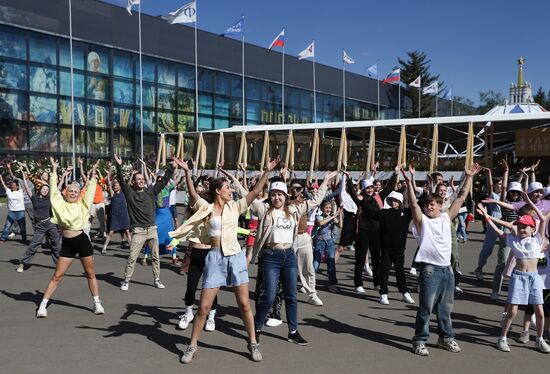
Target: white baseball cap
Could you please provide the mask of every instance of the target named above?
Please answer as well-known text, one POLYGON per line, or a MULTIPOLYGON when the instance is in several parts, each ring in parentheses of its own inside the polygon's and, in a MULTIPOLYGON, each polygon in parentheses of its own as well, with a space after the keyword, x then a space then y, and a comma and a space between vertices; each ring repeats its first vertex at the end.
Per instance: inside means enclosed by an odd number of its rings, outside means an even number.
POLYGON ((538 182, 533 182, 528 185, 528 194, 529 194, 535 191, 540 190, 544 190, 542 183, 538 182))
POLYGON ((274 191, 279 191, 283 192, 288 198, 288 191, 286 183, 279 181, 275 181, 277 182, 272 182, 269 189, 269 192, 274 191))
POLYGON ((361 186, 361 190, 363 190, 369 187, 373 186, 373 183, 371 179, 364 179, 363 181, 362 179, 360 186, 361 186))
POLYGON ((396 191, 392 191, 386 198, 384 202, 384 209, 388 209, 391 208, 390 203, 389 205, 388 199, 393 199, 398 200, 401 204, 402 206, 403 202, 403 195, 400 193, 396 191))
POLYGON ((510 182, 510 183, 508 187, 508 191, 512 191, 521 192, 519 193, 523 192, 522 186, 520 182, 514 181, 510 182))

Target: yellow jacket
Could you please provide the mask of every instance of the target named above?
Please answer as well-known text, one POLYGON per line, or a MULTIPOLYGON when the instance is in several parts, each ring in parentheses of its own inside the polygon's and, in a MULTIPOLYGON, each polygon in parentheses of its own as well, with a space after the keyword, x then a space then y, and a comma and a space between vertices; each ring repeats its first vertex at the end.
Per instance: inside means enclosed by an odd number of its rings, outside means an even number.
POLYGON ((95 177, 90 179, 86 187, 86 193, 83 199, 75 203, 69 203, 64 199, 57 186, 57 175, 55 172, 50 174, 50 196, 52 215, 51 222, 58 225, 61 229, 70 230, 82 230, 89 225, 89 212, 95 195, 97 182, 95 177))
MULTIPOLYGON (((226 203, 222 211, 221 248, 225 256, 235 255, 241 251, 241 248, 237 238, 238 217, 248 209, 248 205, 245 197, 237 201, 231 201, 226 203)), ((169 232, 170 237, 179 239, 192 238, 197 238, 199 242, 206 243, 210 241, 205 239, 206 232, 204 222, 213 210, 214 204, 210 204, 205 200, 199 197, 197 201, 191 208, 195 213, 182 225, 174 231, 169 232)))

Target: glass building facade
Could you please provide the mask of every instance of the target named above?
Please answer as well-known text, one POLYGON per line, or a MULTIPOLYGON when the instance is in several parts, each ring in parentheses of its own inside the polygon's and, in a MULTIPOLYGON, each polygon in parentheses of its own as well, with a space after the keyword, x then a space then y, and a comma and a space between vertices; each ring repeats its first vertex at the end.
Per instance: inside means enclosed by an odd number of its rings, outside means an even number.
MULTIPOLYGON (((10 26, 0 26, 0 153, 24 154, 31 156, 48 154, 67 155, 72 152, 70 49, 68 39, 10 26)), ((114 152, 129 158, 140 149, 140 115, 139 58, 137 54, 89 43, 74 41, 73 46, 73 80, 75 135, 76 154, 91 157, 110 157, 114 152)), ((245 124, 250 125, 283 123, 282 110, 281 84, 247 77, 245 81, 245 98, 246 112, 243 119, 242 96, 242 79, 240 75, 204 68, 198 68, 198 131, 204 131, 245 124)), ((142 84, 144 153, 155 152, 159 133, 195 131, 195 66, 143 55, 142 60, 142 84)), ((313 92, 285 85, 285 123, 313 123, 313 92)), ((343 121, 342 97, 317 92, 317 122, 343 121)), ((375 104, 346 99, 346 117, 347 121, 375 119, 377 109, 375 104)), ((394 118, 395 110, 385 109, 381 118, 394 118)))

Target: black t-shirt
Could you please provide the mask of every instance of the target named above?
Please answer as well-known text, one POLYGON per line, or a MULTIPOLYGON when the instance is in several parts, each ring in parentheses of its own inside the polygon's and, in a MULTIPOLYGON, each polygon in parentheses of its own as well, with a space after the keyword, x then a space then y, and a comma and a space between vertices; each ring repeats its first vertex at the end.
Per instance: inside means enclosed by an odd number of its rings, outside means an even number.
POLYGON ((33 205, 34 216, 39 220, 51 217, 50 211, 51 205, 50 201, 49 196, 44 198, 36 195, 38 194, 32 194, 31 201, 33 205))

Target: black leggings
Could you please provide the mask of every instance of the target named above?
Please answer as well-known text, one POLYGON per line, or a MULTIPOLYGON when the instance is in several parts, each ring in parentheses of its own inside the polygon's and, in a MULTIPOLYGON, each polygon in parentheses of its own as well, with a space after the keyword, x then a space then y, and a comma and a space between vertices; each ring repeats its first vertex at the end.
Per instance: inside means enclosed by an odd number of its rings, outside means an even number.
POLYGON ((368 231, 360 228, 357 233, 355 249, 354 287, 363 286, 362 276, 366 260, 366 256, 368 249, 370 252, 370 256, 372 263, 373 279, 373 283, 375 287, 380 285, 380 257, 381 255, 379 231, 368 231))
MULTIPOLYGON (((195 296, 197 289, 199 281, 203 273, 205 266, 205 259, 209 252, 209 249, 191 249, 191 258, 189 266, 187 282, 187 287, 185 295, 185 306, 191 306, 195 304, 195 296)), ((212 305, 211 310, 216 310, 217 308, 218 300, 216 295, 212 305)))

